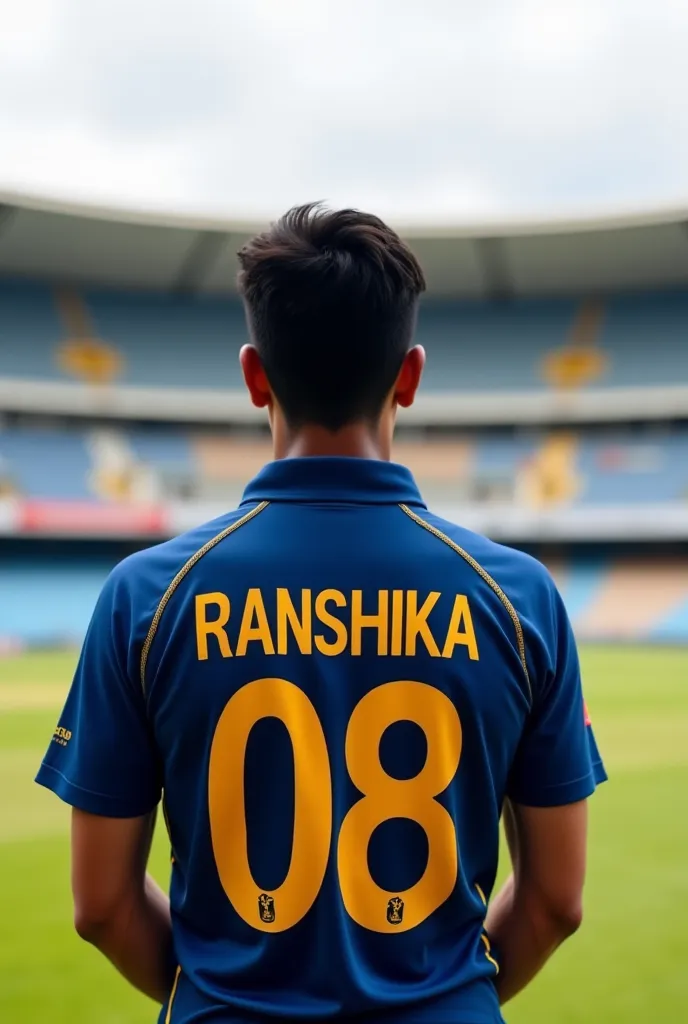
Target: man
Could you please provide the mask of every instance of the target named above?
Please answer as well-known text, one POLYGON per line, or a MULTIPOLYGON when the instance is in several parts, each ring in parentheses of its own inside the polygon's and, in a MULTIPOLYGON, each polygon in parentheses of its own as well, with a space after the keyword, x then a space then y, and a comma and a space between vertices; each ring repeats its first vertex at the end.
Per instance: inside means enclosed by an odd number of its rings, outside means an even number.
POLYGON ((238 511, 120 563, 104 586, 88 632, 73 686, 38 779, 73 806, 72 854, 76 928, 138 988, 162 1004, 162 1023, 342 1020, 366 1013, 379 1022, 500 1022, 500 1005, 529 983, 555 949, 580 923, 586 848, 586 799, 605 775, 584 710, 574 639, 560 598, 547 572, 532 559, 439 519, 427 510, 408 470, 389 462, 396 409, 413 404, 425 356, 412 342, 423 273, 408 247, 375 216, 308 206, 293 210, 242 250, 240 281, 252 344, 241 350, 241 364, 251 401, 268 410, 276 458, 249 484, 238 511), (169 901, 146 873, 155 812, 161 795, 174 858, 169 901), (492 902, 502 810, 515 871, 492 902))

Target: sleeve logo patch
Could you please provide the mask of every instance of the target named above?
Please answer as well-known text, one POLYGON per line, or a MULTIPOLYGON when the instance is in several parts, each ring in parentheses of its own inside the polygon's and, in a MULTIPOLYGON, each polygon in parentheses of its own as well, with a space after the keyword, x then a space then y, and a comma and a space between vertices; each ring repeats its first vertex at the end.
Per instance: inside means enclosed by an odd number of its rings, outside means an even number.
POLYGON ((62 727, 58 726, 54 731, 52 741, 64 747, 67 746, 72 737, 72 732, 62 727))

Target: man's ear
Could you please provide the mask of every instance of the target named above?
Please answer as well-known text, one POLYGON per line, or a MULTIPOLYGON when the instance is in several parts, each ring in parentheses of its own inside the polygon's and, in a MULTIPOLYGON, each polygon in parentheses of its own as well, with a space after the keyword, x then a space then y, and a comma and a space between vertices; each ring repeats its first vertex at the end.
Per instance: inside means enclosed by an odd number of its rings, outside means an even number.
POLYGON ((402 366, 397 378, 394 390, 394 400, 401 408, 408 408, 413 404, 421 379, 425 362, 425 351, 422 346, 418 345, 410 349, 404 358, 402 366))
POLYGON ((247 344, 242 347, 240 353, 240 363, 246 387, 253 405, 258 408, 264 408, 270 405, 272 401, 272 393, 258 351, 254 346, 247 344))

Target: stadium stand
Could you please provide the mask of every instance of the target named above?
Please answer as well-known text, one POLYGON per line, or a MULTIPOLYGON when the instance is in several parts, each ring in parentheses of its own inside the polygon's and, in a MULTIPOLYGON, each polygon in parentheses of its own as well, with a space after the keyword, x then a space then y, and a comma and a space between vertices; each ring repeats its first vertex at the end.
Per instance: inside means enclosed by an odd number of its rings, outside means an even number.
MULTIPOLYGON (((428 362, 421 400, 402 420, 393 456, 412 469, 429 504, 440 514, 530 550, 547 564, 556 578, 580 638, 688 643, 688 244, 683 215, 624 225, 606 224, 477 235, 419 231, 412 239, 427 271, 429 289, 419 319, 418 340, 427 348, 428 362)), ((8 203, 0 228, 0 647, 79 641, 106 573, 128 552, 210 518, 236 503, 246 482, 271 455, 264 424, 242 394, 237 355, 247 333, 235 287, 235 252, 254 227, 155 223, 150 219, 8 203)))
MULTIPOLYGON (((618 387, 688 383, 688 292, 614 298, 604 303, 522 300, 499 304, 429 301, 421 310, 418 337, 429 353, 424 387, 438 391, 532 390, 553 387, 618 387)), ((0 376, 47 380, 76 379, 160 387, 240 388, 237 353, 246 336, 241 306, 235 299, 56 289, 30 282, 0 282, 0 376)))
POLYGON ((620 559, 598 559, 548 565, 558 583, 577 634, 587 640, 644 641, 678 642, 688 637, 688 558, 656 559, 624 558, 620 559))
POLYGON ((24 644, 41 645, 77 643, 82 639, 100 589, 112 565, 108 563, 72 560, 69 564, 57 564, 29 557, 17 562, 0 561, 0 606, 4 609, 0 642, 8 643, 10 639, 24 644))
MULTIPOLYGON (((459 435, 400 436, 394 456, 411 467, 430 503, 438 502, 456 518, 463 519, 462 511, 494 503, 497 508, 532 508, 548 514, 554 507, 623 510, 648 502, 679 507, 688 521, 688 424, 674 428, 589 428, 575 432, 548 431, 524 434, 502 431, 476 431, 459 435)), ((175 427, 45 425, 33 422, 0 430, 0 497, 64 505, 69 518, 76 502, 129 508, 152 502, 216 502, 213 513, 238 502, 244 484, 271 455, 267 437, 231 432, 188 431, 175 427)), ((688 557, 619 557, 609 552, 546 562, 559 583, 578 635, 590 639, 626 639, 673 642, 688 638, 688 557)), ((0 549, 0 606, 3 610, 0 639, 30 643, 74 640, 83 633, 99 588, 121 551, 102 546, 94 552, 77 549, 67 556, 57 544, 48 558, 28 553, 9 557, 7 549, 0 549)))
MULTIPOLYGON (((576 431, 544 431, 521 434, 502 431, 407 439, 401 434, 393 455, 412 468, 428 497, 443 501, 510 502, 541 508, 566 505, 614 506, 648 502, 677 503, 688 509, 688 425, 671 429, 589 428, 576 431)), ((125 501, 235 499, 244 482, 271 458, 268 439, 230 433, 195 433, 176 428, 37 426, 0 428, 0 480, 5 494, 54 500, 125 501)))
POLYGON ((129 545, 120 545, 111 541, 106 544, 93 543, 85 547, 77 542, 64 541, 54 542, 35 541, 19 543, 0 538, 0 606, 2 613, 0 628, 0 654, 4 646, 15 644, 44 645, 78 643, 82 639, 103 581, 116 562, 134 549, 129 545))

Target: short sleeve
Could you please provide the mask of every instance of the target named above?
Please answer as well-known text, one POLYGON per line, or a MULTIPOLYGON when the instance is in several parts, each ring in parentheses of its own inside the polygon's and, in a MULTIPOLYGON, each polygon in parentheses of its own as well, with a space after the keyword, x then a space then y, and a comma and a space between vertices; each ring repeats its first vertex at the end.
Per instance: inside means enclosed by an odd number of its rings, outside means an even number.
POLYGON ((73 682, 63 711, 36 780, 69 804, 87 812, 109 817, 136 817, 153 811, 161 796, 161 771, 146 713, 144 696, 138 681, 129 678, 127 670, 132 618, 131 600, 124 573, 117 568, 105 583, 88 629, 73 682))
POLYGON ((533 682, 534 693, 533 706, 510 775, 508 794, 513 801, 529 806, 559 806, 588 798, 607 777, 595 740, 583 696, 578 655, 572 629, 560 595, 552 582, 550 603, 551 623, 542 635, 549 636, 548 665, 533 682))

